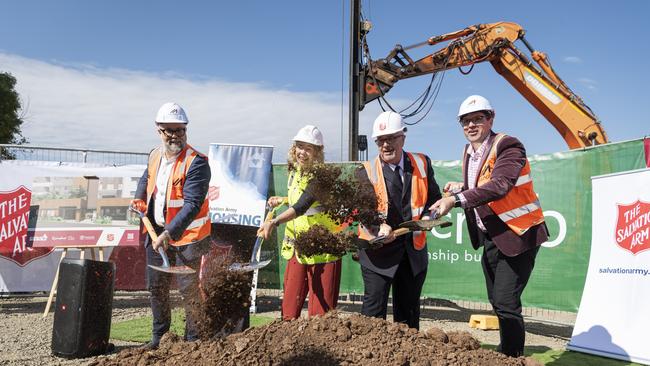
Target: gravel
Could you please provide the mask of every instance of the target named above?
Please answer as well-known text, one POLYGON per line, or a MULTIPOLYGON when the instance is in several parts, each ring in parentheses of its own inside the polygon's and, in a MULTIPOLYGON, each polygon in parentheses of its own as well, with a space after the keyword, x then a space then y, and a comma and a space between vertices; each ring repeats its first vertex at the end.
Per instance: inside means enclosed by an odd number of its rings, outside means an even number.
MULTIPOLYGON (((46 296, 14 296, 0 298, 0 351, 0 365, 85 365, 92 362, 95 358, 71 360, 51 356, 51 338, 53 319, 53 312, 43 319, 42 314, 47 300, 46 296)), ((446 332, 455 331, 467 331, 482 343, 496 345, 499 341, 499 331, 485 331, 468 327, 468 321, 471 314, 487 312, 463 308, 454 305, 423 308, 421 319, 421 330, 437 327, 446 332)), ((551 322, 547 319, 531 318, 526 319, 527 330, 526 345, 555 349, 564 349, 570 337, 575 316, 569 315, 551 322)), ((113 322, 136 318, 150 314, 147 292, 117 292, 113 298, 113 322)), ((280 318, 279 299, 265 296, 258 299, 258 315, 280 318)), ((358 312, 360 308, 358 303, 339 303, 340 312, 358 312)), ((112 340, 116 347, 116 352, 122 349, 142 345, 137 343, 112 340)), ((180 298, 176 295, 173 302, 178 303, 180 298)))

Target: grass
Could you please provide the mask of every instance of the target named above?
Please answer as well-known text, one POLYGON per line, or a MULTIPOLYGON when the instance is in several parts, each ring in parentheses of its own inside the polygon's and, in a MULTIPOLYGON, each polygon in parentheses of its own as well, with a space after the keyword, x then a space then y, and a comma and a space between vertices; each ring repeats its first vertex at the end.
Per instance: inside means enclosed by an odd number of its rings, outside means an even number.
MULTIPOLYGON (((526 356, 529 356, 545 365, 558 366, 575 366, 579 365, 598 366, 625 366, 629 365, 638 366, 642 366, 641 364, 607 358, 573 351, 552 349, 542 346, 532 346, 530 347, 525 347, 524 352, 526 356)), ((482 345, 483 348, 495 350, 493 349, 497 348, 493 345, 482 345)))
MULTIPOLYGON (((111 325, 111 331, 110 338, 119 340, 146 343, 151 339, 152 323, 152 316, 147 316, 125 321, 117 322, 111 325)), ((184 334, 184 327, 185 321, 184 312, 181 308, 172 312, 172 316, 171 331, 181 336, 184 334)), ((252 327, 261 326, 269 323, 276 319, 267 316, 251 315, 250 323, 252 327)))
MULTIPOLYGON (((533 358, 545 365, 558 366, 574 366, 578 365, 601 366, 624 366, 628 365, 641 366, 640 364, 617 360, 571 351, 551 349, 547 347, 539 346, 533 346, 529 347, 525 347, 525 355, 533 358)), ((151 316, 145 316, 140 318, 119 322, 112 324, 110 338, 120 340, 145 343, 149 341, 151 337, 151 332, 152 320, 151 316)), ((172 312, 172 318, 171 331, 182 336, 184 332, 184 312, 181 308, 172 312)), ((252 327, 261 326, 269 323, 276 319, 271 317, 255 315, 251 315, 250 323, 252 327)), ((483 348, 494 350, 495 345, 482 345, 483 348)))

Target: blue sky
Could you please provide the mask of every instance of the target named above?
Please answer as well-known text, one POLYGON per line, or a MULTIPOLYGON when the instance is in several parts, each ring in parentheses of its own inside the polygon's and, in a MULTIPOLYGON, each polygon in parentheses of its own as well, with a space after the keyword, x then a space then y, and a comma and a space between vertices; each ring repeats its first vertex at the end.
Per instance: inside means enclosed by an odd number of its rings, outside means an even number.
MULTIPOLYGON (((291 138, 303 124, 316 124, 324 131, 327 160, 347 159, 347 89, 349 0, 329 1, 266 1, 228 2, 206 1, 24 1, 5 2, 0 17, 0 70, 14 73, 25 109, 23 134, 36 145, 146 151, 158 142, 151 123, 160 104, 173 100, 185 106, 190 118, 189 141, 197 148, 206 152, 209 142, 268 144, 276 146, 275 162, 283 162, 291 138)), ((650 123, 645 110, 650 94, 645 90, 650 80, 645 64, 650 55, 649 29, 645 25, 650 9, 648 0, 622 1, 617 4, 591 1, 499 2, 472 1, 456 2, 411 1, 393 2, 363 0, 363 13, 374 25, 368 37, 372 58, 384 57, 396 43, 409 45, 474 24, 507 21, 519 23, 527 30, 527 40, 537 49, 547 53, 557 73, 599 116, 612 142, 650 136, 650 123)), ((492 101, 497 113, 494 129, 520 137, 531 154, 564 151, 567 146, 550 124, 486 63, 476 65, 470 75, 464 76, 456 70, 447 71, 438 99, 427 118, 409 130, 406 149, 426 153, 436 160, 458 159, 464 139, 455 119, 459 103, 469 94, 482 94, 492 101)), ((387 96, 394 105, 406 105, 428 85, 428 76, 400 82, 387 96)), ((361 113, 360 134, 370 134, 372 122, 381 109, 374 102, 361 113)), ((419 58, 438 49, 425 47, 414 50, 411 56, 419 58)))

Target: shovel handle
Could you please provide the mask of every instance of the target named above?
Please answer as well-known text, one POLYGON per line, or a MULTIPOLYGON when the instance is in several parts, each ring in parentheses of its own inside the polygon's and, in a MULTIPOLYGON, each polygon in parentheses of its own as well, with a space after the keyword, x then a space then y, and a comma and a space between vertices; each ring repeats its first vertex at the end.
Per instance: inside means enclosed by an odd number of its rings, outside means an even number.
MULTIPOLYGON (((255 262, 257 259, 257 255, 263 241, 263 237, 259 235, 258 234, 258 238, 257 238, 252 251, 251 258, 251 262, 255 262)), ((268 213, 266 215, 264 222, 268 222, 273 219, 275 213, 275 209, 268 207, 269 209, 268 213)))
POLYGON ((394 229, 393 233, 395 236, 396 237, 409 233, 411 231, 407 228, 399 228, 395 230, 394 229))
POLYGON ((143 223, 148 233, 152 240, 152 241, 156 241, 158 237, 153 226, 148 217, 143 215, 142 217, 141 215, 141 220, 143 223))
POLYGON ((163 262, 163 267, 167 267, 167 268, 171 267, 170 264, 168 257, 166 254, 166 253, 162 246, 158 247, 158 252, 162 258, 163 262))
MULTIPOLYGON (((158 236, 154 229, 152 224, 148 217, 141 212, 133 210, 139 214, 140 218, 153 242, 157 240, 158 236)), ((158 252, 162 258, 164 267, 170 267, 170 263, 165 251, 162 246, 158 248, 158 252)))

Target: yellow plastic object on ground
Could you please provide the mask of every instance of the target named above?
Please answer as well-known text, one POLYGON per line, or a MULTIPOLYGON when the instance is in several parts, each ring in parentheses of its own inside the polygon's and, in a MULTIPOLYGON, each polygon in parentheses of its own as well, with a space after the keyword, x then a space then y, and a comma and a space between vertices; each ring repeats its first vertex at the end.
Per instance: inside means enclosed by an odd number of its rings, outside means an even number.
POLYGON ((484 330, 498 330, 499 328, 498 318, 493 315, 479 315, 475 314, 471 316, 469 322, 469 327, 476 328, 484 330))

